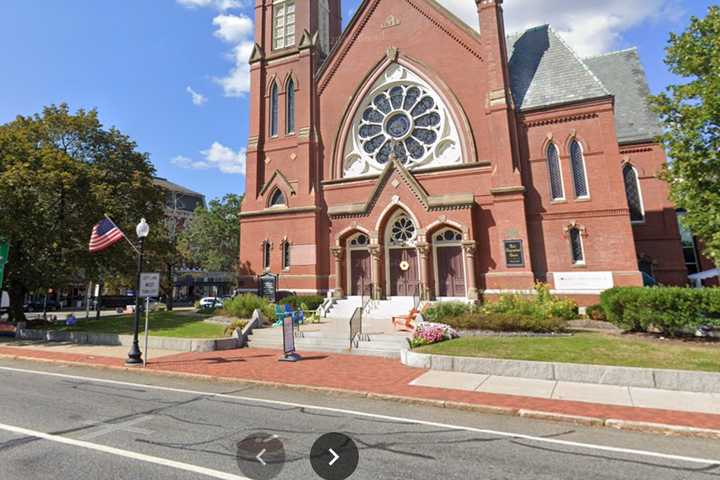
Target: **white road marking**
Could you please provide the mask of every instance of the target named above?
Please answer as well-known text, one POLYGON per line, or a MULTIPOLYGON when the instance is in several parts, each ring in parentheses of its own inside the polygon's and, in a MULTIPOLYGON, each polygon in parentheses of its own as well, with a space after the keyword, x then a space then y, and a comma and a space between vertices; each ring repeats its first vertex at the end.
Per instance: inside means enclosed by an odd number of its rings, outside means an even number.
POLYGON ((139 461, 172 468, 223 480, 252 480, 248 478, 212 469, 162 458, 102 445, 32 430, 5 424, 0 424, 0 429, 9 432, 25 436, 38 438, 49 441, 96 451, 139 461))
POLYGON ((132 426, 149 420, 153 418, 152 416, 145 416, 137 418, 121 423, 110 423, 100 422, 104 427, 94 432, 89 433, 81 437, 82 440, 88 440, 119 431, 123 431, 146 435, 153 433, 152 431, 140 428, 137 428, 132 426))
POLYGON ((314 410, 389 421, 394 422, 419 425, 445 429, 477 433, 506 438, 591 450, 631 455, 712 466, 720 466, 720 459, 707 459, 667 454, 656 452, 576 442, 509 432, 475 428, 408 418, 391 416, 336 408, 296 403, 277 400, 263 399, 169 387, 89 377, 0 366, 0 370, 86 381, 154 390, 205 396, 209 398, 221 398, 253 403, 258 403, 314 410))

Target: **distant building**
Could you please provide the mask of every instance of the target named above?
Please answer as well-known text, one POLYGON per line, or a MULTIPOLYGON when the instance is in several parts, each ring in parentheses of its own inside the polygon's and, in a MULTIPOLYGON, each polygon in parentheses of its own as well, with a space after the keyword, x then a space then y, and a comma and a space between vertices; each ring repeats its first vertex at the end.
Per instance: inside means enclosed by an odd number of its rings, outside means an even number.
POLYGON ((164 178, 156 177, 153 182, 166 191, 166 195, 165 210, 167 218, 170 223, 170 233, 176 235, 181 232, 190 218, 198 207, 206 207, 205 196, 180 185, 172 182, 164 178))

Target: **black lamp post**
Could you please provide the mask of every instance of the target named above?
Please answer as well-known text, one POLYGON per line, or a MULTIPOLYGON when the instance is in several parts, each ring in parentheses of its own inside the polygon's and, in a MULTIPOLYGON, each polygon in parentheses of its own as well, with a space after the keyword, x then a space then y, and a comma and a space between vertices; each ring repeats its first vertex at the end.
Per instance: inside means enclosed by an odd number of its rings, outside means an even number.
POLYGON ((139 239, 139 250, 135 294, 135 314, 133 344, 128 354, 127 365, 142 365, 142 352, 140 351, 138 338, 139 336, 140 314, 140 283, 143 266, 144 246, 144 240, 149 234, 150 228, 145 219, 143 217, 136 228, 136 233, 139 239))

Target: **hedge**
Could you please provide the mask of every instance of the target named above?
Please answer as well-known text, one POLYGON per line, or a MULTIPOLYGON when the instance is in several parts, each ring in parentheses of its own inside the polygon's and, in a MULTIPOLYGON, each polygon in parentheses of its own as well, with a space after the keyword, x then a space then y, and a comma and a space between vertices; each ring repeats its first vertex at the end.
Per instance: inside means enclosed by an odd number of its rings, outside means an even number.
POLYGON ((267 319, 271 319, 275 316, 273 306, 265 299, 253 294, 244 294, 235 297, 232 299, 224 302, 224 310, 229 316, 240 319, 250 319, 255 309, 259 309, 267 319))
POLYGON ((278 303, 282 305, 290 304, 294 309, 297 309, 304 305, 308 308, 307 309, 312 311, 316 310, 324 303, 325 297, 317 295, 296 296, 294 295, 292 296, 288 296, 280 300, 278 303))
POLYGON ((720 326, 720 288, 695 289, 676 287, 620 287, 604 291, 601 296, 601 305, 608 320, 624 330, 645 332, 655 330, 669 336, 678 336, 691 333, 700 325, 720 326))

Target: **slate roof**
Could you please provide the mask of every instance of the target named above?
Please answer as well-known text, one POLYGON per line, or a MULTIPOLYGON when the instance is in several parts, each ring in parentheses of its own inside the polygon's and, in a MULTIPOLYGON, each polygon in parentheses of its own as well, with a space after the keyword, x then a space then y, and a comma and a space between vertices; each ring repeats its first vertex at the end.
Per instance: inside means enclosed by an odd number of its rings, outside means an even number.
POLYGON ((651 94, 643 67, 636 48, 584 59, 585 62, 615 97, 615 122, 619 143, 629 143, 651 139, 659 136, 662 132, 657 116, 651 109, 647 98, 651 94))
POLYGON ((615 120, 617 136, 621 144, 653 139, 661 133, 657 118, 650 108, 647 98, 650 93, 646 77, 636 49, 624 50, 582 60, 549 25, 542 25, 514 35, 509 35, 507 39, 511 88, 516 107, 522 111, 611 96, 615 96, 615 120))
POLYGON ((508 37, 509 66, 511 75, 511 87, 515 103, 520 110, 524 110, 610 96, 610 93, 601 82, 574 52, 549 25, 542 25, 508 37))

